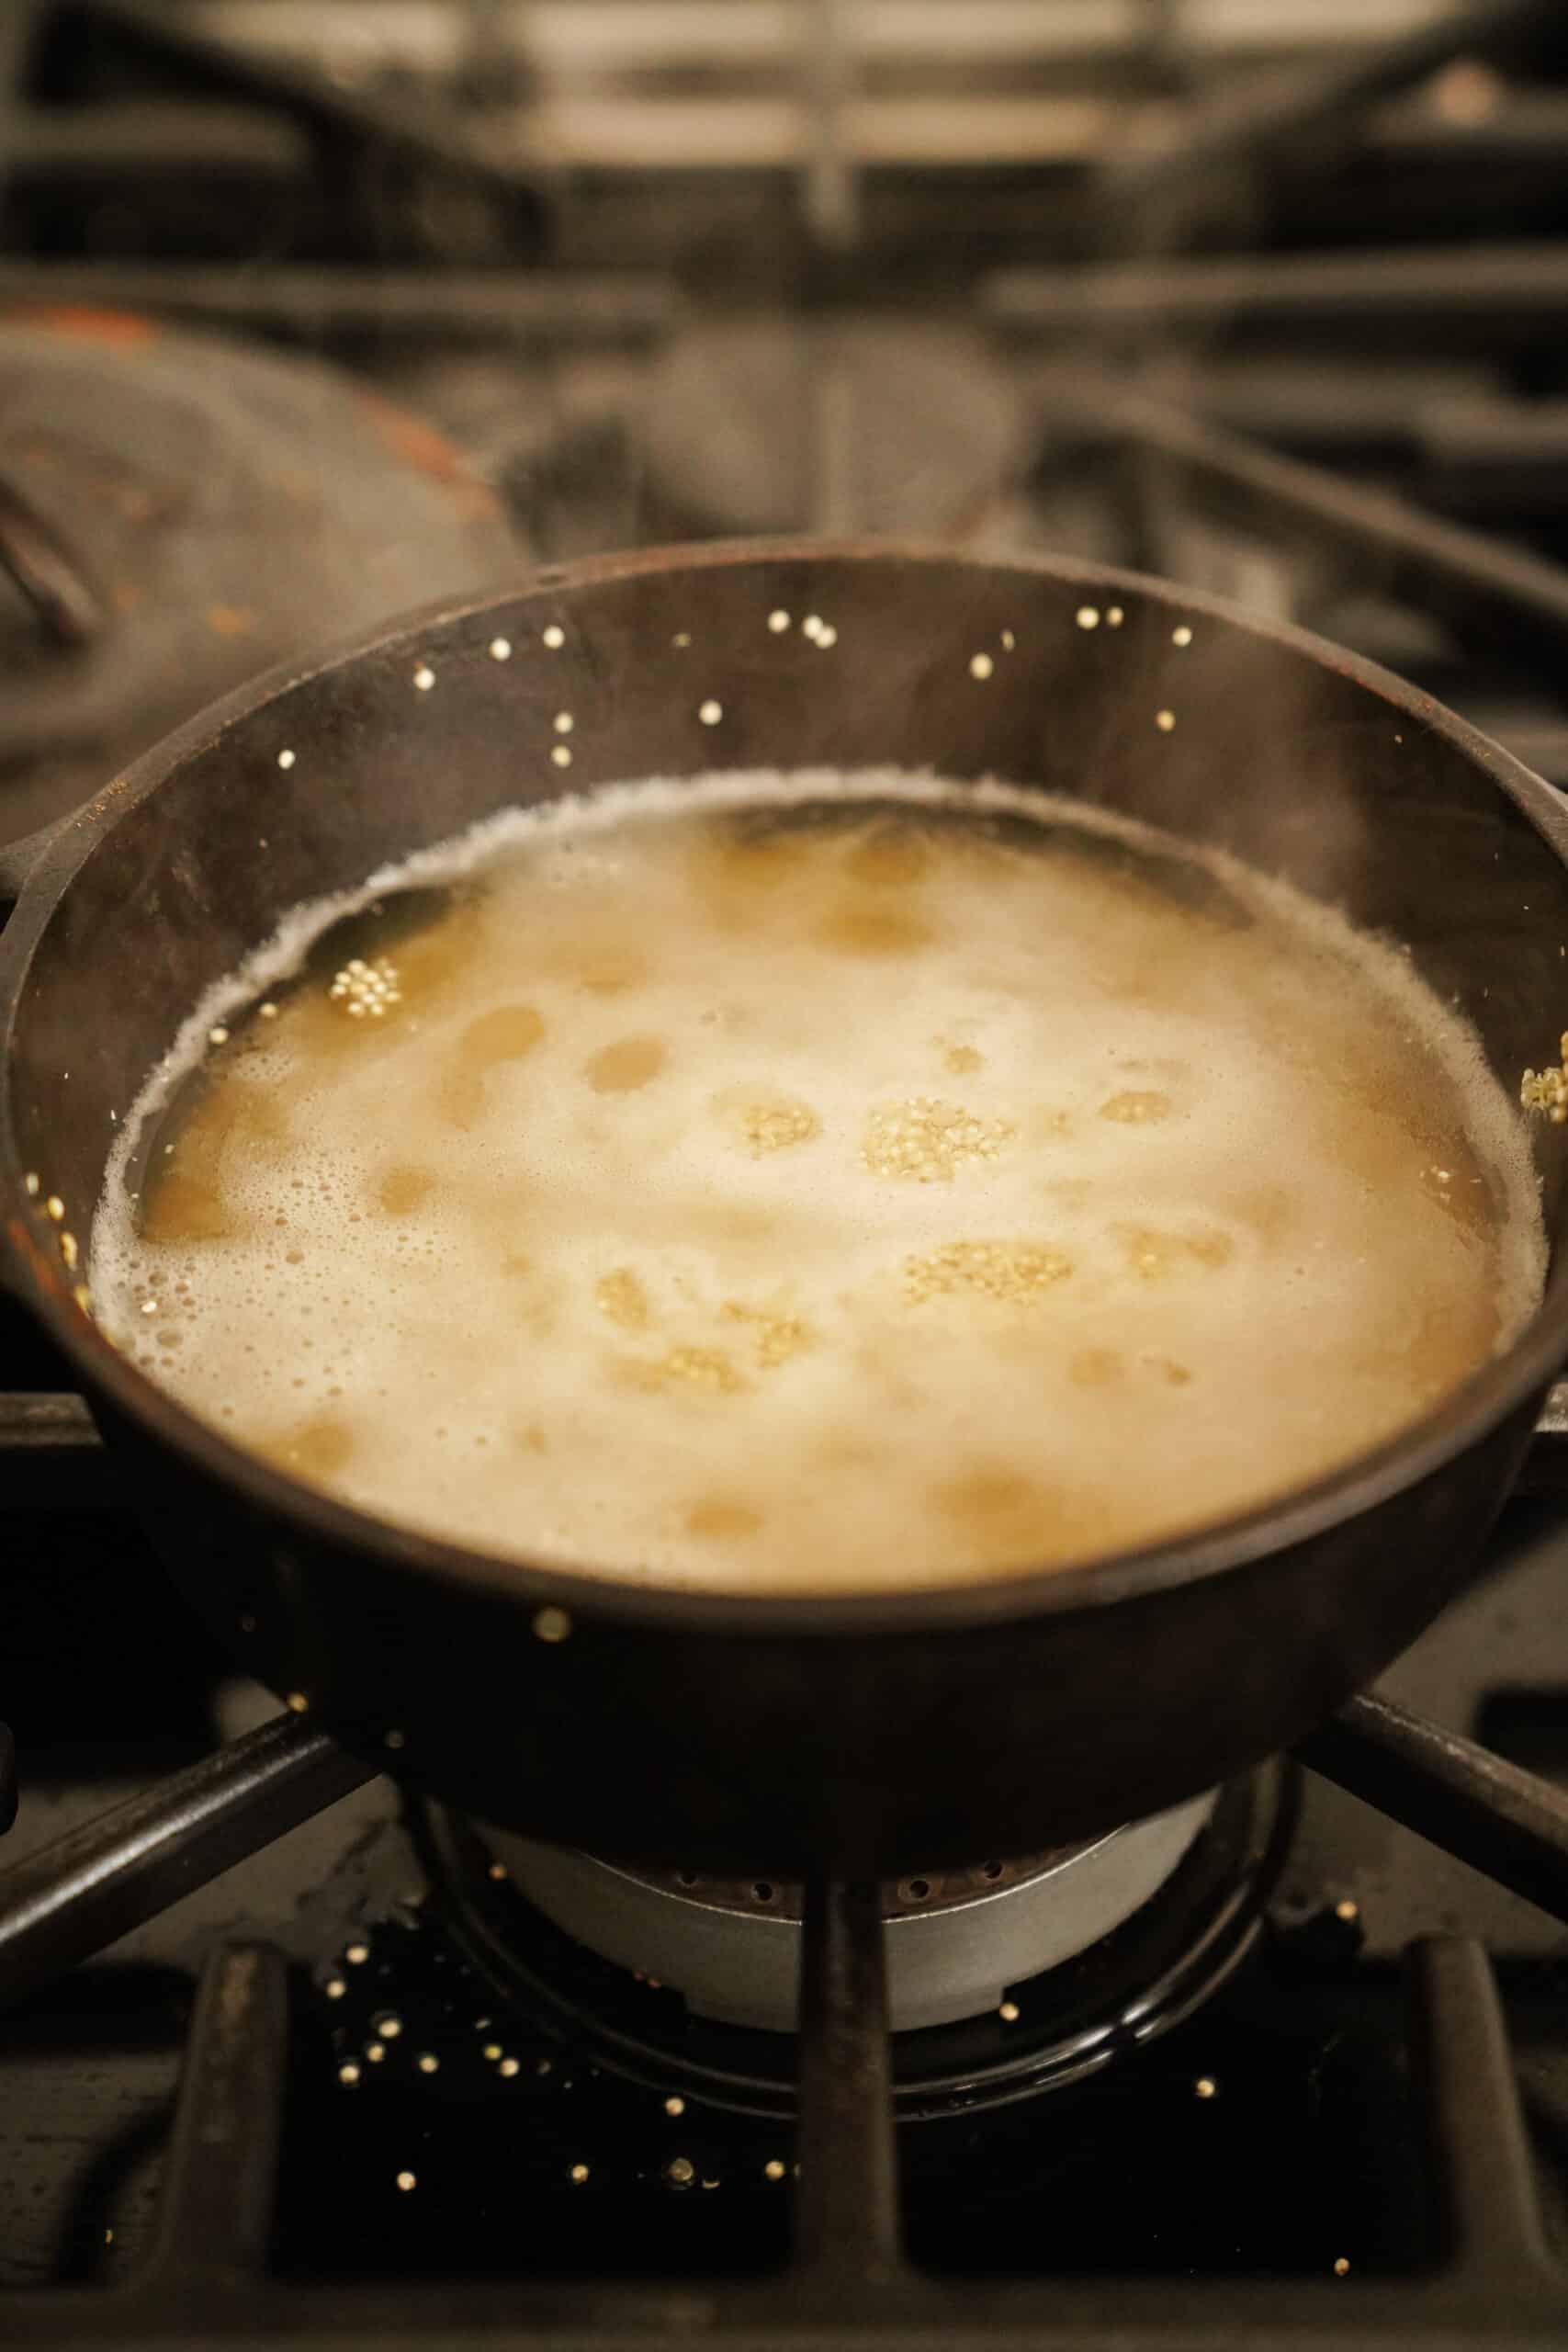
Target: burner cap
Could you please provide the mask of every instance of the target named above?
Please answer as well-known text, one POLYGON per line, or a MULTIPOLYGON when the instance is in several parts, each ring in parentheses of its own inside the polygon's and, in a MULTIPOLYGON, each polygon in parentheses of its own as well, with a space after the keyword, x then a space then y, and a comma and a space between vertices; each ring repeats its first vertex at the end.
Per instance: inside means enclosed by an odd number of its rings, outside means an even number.
MULTIPOLYGON (((1028 1860, 908 1877, 883 1887, 891 2022, 897 2031, 942 2025, 998 2009, 1008 1985, 1073 1958, 1132 1916, 1172 1872, 1215 1807, 1213 1792, 1145 1821, 1028 1860)), ((687 1871, 642 1871, 484 1826, 480 1836, 518 1887, 558 1927, 599 1955, 680 1991, 693 2015, 728 2024, 790 2032, 797 2010, 803 1888, 769 1881, 719 1882, 687 1871)))

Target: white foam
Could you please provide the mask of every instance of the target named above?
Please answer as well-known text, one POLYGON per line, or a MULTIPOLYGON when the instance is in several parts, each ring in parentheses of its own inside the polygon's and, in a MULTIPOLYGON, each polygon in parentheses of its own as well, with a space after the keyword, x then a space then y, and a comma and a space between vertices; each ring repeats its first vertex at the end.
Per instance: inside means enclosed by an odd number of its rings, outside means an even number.
POLYGON ((1280 883, 1107 813, 993 781, 974 786, 893 771, 807 772, 627 784, 504 815, 288 917, 267 945, 196 1006, 123 1126, 93 1233, 93 1292, 106 1329, 192 1405, 370 1507, 492 1548, 667 1581, 784 1588, 938 1581, 1107 1548, 1247 1506, 1387 1435, 1518 1329, 1539 1295, 1544 1251, 1523 1132, 1468 1026, 1435 1001, 1401 956, 1280 883), (152 1123, 221 1027, 299 967, 330 924, 406 887, 457 882, 489 868, 485 942, 465 994, 406 1006, 313 1076, 287 1004, 234 1068, 250 1101, 287 1106, 288 1128, 220 1161, 225 1213, 249 1228, 240 1238, 147 1241, 127 1184, 152 1123), (888 890, 846 882, 841 831, 801 854, 782 893, 734 908, 694 882, 691 813, 889 801, 1061 823, 1200 870, 1255 920, 1231 927, 1183 912, 1081 855, 937 854, 942 872, 888 890), (525 1001, 540 1015, 540 1042, 469 1085, 466 1125, 434 1108, 477 1015, 525 1001), (600 939, 653 951, 652 967, 618 995, 583 986, 571 956, 600 939), (656 1077, 626 1092, 595 1091, 595 1057, 642 1038, 666 1048, 656 1077), (426 1200, 393 1217, 374 1207, 389 1168, 414 1162, 434 1177, 426 1200), (924 908, 932 937, 880 942, 876 922, 924 908), (753 1153, 757 1116, 802 1125, 786 1149, 753 1153), (341 1466, 311 1454, 324 1427, 351 1433, 341 1466), (848 891, 850 944, 818 937, 848 891))

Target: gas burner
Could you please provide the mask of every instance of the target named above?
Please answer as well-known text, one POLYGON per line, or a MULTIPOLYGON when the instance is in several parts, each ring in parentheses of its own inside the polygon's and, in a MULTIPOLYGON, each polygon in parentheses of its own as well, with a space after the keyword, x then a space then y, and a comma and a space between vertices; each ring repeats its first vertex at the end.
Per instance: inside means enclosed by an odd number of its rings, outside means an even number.
MULTIPOLYGON (((904 1880, 884 1888, 899 2120, 929 2120, 999 2105, 1082 2077, 1179 2023, 1222 1984, 1253 1945, 1288 1834, 1289 1790, 1282 1766, 1271 1766, 1221 1791, 1100 1839, 1015 1863, 904 1880)), ((787 2116, 795 2106, 795 2043, 786 2034, 798 1967, 800 1890, 774 1882, 721 1885, 691 1873, 635 1871, 475 1826, 434 1804, 423 1809, 420 1830, 436 1901, 497 1996, 551 2024, 577 2054, 649 2086, 755 2115, 787 2116)))
MULTIPOLYGON (((883 1885, 890 2022, 898 2032, 950 2024, 998 2009, 1009 1985, 1070 1960, 1129 1917, 1170 1874, 1215 1809, 1213 1792, 1151 1819, 1032 1858, 910 1876, 883 1885)), ((797 2015, 804 1888, 797 1883, 712 1880, 689 1871, 638 1871, 487 1827, 479 1835, 519 1890, 558 1928, 602 1957, 679 1991, 692 2015, 723 2024, 788 2032, 797 2015)))

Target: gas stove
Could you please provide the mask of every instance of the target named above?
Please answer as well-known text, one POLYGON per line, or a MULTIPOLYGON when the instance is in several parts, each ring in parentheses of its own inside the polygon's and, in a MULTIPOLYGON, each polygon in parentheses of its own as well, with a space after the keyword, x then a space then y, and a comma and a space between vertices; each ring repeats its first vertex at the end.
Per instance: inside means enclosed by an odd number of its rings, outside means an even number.
MULTIPOLYGON (((712 1879, 537 1846, 396 1790, 237 1672, 165 1586, 61 1364, 0 1308, 0 2328, 21 2344, 535 2344, 860 2341, 1091 2347, 1558 2344, 1568 2331, 1568 1396, 1556 1398, 1476 1582, 1385 1679, 1291 1758, 1097 1842, 864 1886, 712 1879)), ((36 0, 0 27, 6 129, 0 302, 35 334, 154 338, 175 379, 190 334, 235 479, 308 482, 353 416, 461 519, 400 503, 384 593, 439 532, 460 573, 679 536, 767 531, 905 532, 997 552, 1043 547, 1173 572, 1385 658, 1568 787, 1561 652, 1568 629, 1567 46, 1545 6, 1186 6, 486 5, 36 0)), ((194 706, 232 676, 245 616, 347 599, 342 567, 265 598, 232 587, 226 535, 155 499, 129 577, 160 610, 158 690, 78 719, 67 645, 37 643, 37 562, 0 624, 50 684, 46 736, 0 772, 0 845, 111 771, 187 667, 194 706)), ((125 418, 84 397, 77 442, 124 461, 125 418)), ((334 490, 358 532, 389 501, 333 456, 334 490)), ((151 432, 113 480, 146 494, 151 432)))

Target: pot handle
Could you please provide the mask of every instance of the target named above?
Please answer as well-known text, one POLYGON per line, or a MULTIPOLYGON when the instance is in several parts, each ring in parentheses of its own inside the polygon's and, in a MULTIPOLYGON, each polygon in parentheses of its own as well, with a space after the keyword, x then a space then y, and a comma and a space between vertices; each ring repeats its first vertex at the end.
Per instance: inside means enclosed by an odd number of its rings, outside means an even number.
MULTIPOLYGON (((41 640, 62 654, 84 654, 100 641, 108 624, 108 608, 87 567, 53 523, 47 521, 5 474, 0 472, 0 568, 17 587, 33 617, 41 640)), ((14 900, 59 828, 55 823, 0 846, 0 900, 14 900)))
POLYGON ((26 601, 45 640, 62 651, 82 651, 98 640, 107 622, 107 608, 88 571, 54 525, 46 521, 10 481, 0 473, 0 563, 26 601))

